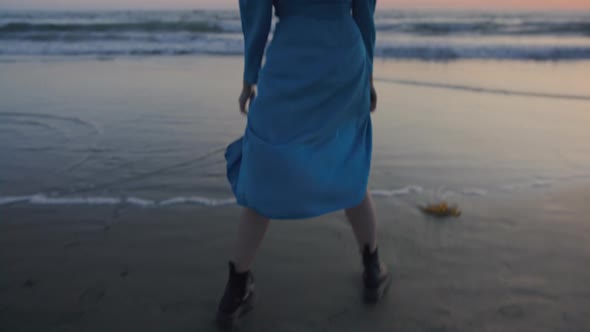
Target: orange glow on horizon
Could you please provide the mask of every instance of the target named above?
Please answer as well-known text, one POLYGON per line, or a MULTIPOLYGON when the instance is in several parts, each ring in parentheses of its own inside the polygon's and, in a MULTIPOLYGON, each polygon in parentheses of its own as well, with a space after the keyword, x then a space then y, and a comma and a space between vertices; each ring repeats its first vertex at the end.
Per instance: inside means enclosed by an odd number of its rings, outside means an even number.
POLYGON ((590 0, 520 0, 516 1, 512 0, 377 0, 380 7, 426 8, 479 8, 483 9, 487 8, 492 9, 560 9, 564 10, 585 9, 590 9, 590 0))

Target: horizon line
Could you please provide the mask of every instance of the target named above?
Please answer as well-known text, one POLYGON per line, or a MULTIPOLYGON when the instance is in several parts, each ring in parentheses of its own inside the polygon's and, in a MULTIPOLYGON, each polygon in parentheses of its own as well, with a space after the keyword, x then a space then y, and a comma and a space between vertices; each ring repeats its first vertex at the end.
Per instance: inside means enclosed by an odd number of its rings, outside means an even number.
MULTIPOLYGON (((401 6, 383 5, 376 9, 394 10, 407 11, 405 10, 426 11, 492 11, 503 12, 507 11, 522 12, 543 12, 548 11, 571 12, 579 12, 581 11, 590 13, 590 7, 570 8, 545 7, 539 8, 532 8, 520 7, 516 8, 500 7, 481 7, 467 6, 463 7, 457 6, 438 7, 432 6, 419 6, 415 7, 409 6, 401 6)), ((0 6, 0 10, 15 11, 51 11, 55 12, 60 11, 154 11, 158 10, 163 11, 183 11, 222 10, 238 10, 238 6, 208 7, 160 7, 149 6, 148 8, 134 7, 91 7, 87 8, 75 7, 66 7, 62 8, 48 7, 6 7, 0 6)))

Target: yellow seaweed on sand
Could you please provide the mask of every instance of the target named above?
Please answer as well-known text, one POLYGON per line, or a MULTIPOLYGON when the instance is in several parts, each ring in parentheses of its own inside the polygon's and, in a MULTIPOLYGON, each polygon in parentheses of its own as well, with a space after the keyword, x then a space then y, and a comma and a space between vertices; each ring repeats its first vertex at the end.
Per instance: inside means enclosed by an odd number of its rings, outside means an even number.
POLYGON ((421 206, 419 207, 422 212, 429 215, 442 218, 449 217, 459 217, 461 214, 461 212, 456 205, 450 205, 444 202, 437 204, 432 204, 421 206))

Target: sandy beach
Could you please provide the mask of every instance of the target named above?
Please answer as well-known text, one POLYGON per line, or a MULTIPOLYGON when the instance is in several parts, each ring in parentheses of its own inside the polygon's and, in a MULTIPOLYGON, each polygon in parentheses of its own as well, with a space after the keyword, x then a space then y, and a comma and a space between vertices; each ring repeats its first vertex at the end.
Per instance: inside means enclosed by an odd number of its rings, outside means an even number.
MULTIPOLYGON (((587 331, 590 327, 589 257, 589 214, 590 184, 578 188, 542 190, 538 193, 478 201, 462 205, 464 212, 460 219, 443 221, 423 217, 409 204, 378 199, 382 255, 394 272, 394 286, 385 301, 375 308, 363 306, 360 294, 360 265, 352 235, 342 215, 334 214, 313 220, 273 223, 255 266, 259 299, 257 308, 242 324, 242 331, 493 331, 587 331)), ((19 207, 3 208, 0 229, 1 262, 3 272, 0 277, 0 322, 4 331, 215 331, 213 315, 226 275, 225 261, 236 224, 237 208, 184 207, 139 209, 134 207, 19 207)))
MULTIPOLYGON (((243 322, 241 331, 590 331, 590 133, 590 65, 586 62, 563 63, 496 61, 421 62, 379 60, 375 67, 380 109, 374 114, 375 145, 370 187, 378 208, 382 256, 394 272, 393 288, 384 302, 373 308, 362 305, 360 293, 360 260, 352 235, 341 212, 311 220, 274 222, 254 267, 259 297, 255 311, 243 322), (459 219, 439 220, 421 215, 416 205, 444 199, 459 205, 463 212, 459 219)), ((228 257, 239 210, 233 203, 224 172, 223 147, 242 132, 245 122, 236 109, 242 64, 240 57, 199 56, 127 59, 5 58, 0 63, 0 156, 0 331, 214 331, 213 317, 226 278, 228 257)))

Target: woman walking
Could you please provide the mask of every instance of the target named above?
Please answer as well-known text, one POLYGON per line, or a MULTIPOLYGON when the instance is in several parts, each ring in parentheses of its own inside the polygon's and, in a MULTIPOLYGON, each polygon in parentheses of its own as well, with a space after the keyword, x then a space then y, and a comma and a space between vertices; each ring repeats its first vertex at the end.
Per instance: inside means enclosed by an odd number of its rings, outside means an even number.
POLYGON ((374 19, 375 0, 239 0, 245 44, 245 64, 243 88, 239 101, 241 113, 247 114, 247 126, 243 137, 229 146, 226 152, 227 174, 237 201, 243 208, 233 255, 230 261, 229 279, 218 310, 217 321, 223 327, 233 326, 236 319, 252 309, 254 297, 253 279, 250 268, 271 219, 293 219, 308 218, 339 210, 345 210, 360 248, 364 268, 363 281, 365 300, 376 303, 385 292, 391 280, 390 274, 379 260, 376 239, 376 218, 372 200, 367 190, 372 148, 371 112, 376 109, 376 95, 372 82, 372 67, 375 37, 374 19), (271 42, 266 52, 266 62, 261 66, 271 25, 273 6, 278 19, 271 42))

